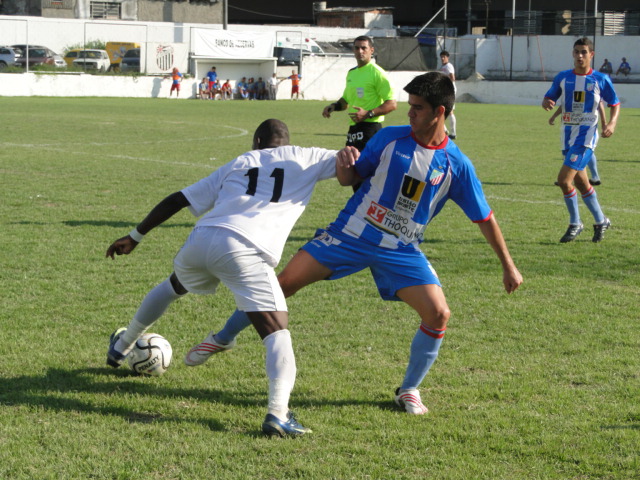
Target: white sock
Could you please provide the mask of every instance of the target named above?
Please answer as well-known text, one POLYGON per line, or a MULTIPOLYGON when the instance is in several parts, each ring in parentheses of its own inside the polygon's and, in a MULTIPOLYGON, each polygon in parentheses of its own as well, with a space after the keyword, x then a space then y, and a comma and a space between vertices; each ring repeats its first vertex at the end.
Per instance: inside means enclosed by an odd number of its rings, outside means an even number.
POLYGON ((274 415, 283 421, 287 420, 289 397, 295 383, 296 373, 296 364, 289 330, 285 329, 272 333, 263 339, 263 343, 266 349, 266 369, 269 380, 269 391, 268 412, 274 415))
POLYGON ((450 134, 453 136, 456 136, 456 118, 452 111, 449 116, 451 128, 450 130, 450 134))
POLYGON ((130 351, 137 340, 156 320, 162 316, 170 304, 182 296, 177 294, 174 290, 169 279, 167 279, 155 287, 147 294, 123 335, 121 335, 115 345, 115 349, 119 352, 126 355, 130 351))

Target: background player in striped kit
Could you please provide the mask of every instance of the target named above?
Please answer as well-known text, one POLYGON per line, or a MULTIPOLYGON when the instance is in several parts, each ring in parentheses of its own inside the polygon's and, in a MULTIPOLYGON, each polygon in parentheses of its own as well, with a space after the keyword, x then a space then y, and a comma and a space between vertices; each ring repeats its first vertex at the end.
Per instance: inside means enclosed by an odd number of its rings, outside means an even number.
POLYGON ((582 198, 595 220, 592 242, 600 242, 603 238, 605 231, 611 226, 611 222, 603 213, 594 188, 590 185, 585 169, 597 144, 598 138, 598 106, 602 99, 610 106, 610 117, 603 129, 602 137, 609 137, 614 134, 620 110, 620 103, 609 76, 593 70, 591 66, 594 53, 592 40, 584 36, 575 42, 573 48, 574 69, 561 72, 556 76, 542 103, 542 107, 548 111, 554 108, 558 100, 563 109, 561 134, 564 163, 558 175, 557 181, 563 193, 569 214, 569 227, 561 239, 561 243, 573 241, 583 230, 579 212, 576 188, 581 192, 582 198))
MULTIPOLYGON (((410 347, 409 362, 403 382, 395 393, 395 402, 411 414, 423 414, 428 411, 422 402, 418 388, 437 356, 450 316, 449 308, 436 273, 419 246, 423 240, 426 227, 449 199, 459 205, 471 221, 478 224, 482 233, 497 255, 502 265, 504 289, 511 294, 522 282, 522 277, 511 257, 499 226, 486 200, 472 163, 446 135, 444 122, 455 101, 453 84, 449 78, 438 72, 430 72, 414 78, 404 89, 409 95, 409 125, 384 128, 369 141, 360 155, 356 147, 345 147, 347 155, 338 160, 337 175, 341 185, 349 185, 362 180, 362 185, 350 199, 335 221, 300 249, 277 278, 286 296, 291 296, 305 286, 323 279, 338 279, 367 268, 371 271, 381 297, 385 300, 401 300, 413 308, 420 317, 420 324, 410 347)), ((219 344, 231 344, 238 332, 249 324, 237 310, 221 331, 212 338, 219 344)), ((218 350, 202 354, 203 361, 218 350)))

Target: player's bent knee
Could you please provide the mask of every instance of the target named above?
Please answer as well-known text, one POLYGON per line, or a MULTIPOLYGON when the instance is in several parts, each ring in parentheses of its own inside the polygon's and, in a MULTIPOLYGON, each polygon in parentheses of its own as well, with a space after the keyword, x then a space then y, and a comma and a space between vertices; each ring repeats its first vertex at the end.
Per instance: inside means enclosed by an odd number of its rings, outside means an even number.
POLYGON ((440 329, 446 329, 451 313, 447 305, 440 308, 435 308, 433 311, 426 315, 423 315, 421 319, 423 325, 431 328, 440 329))

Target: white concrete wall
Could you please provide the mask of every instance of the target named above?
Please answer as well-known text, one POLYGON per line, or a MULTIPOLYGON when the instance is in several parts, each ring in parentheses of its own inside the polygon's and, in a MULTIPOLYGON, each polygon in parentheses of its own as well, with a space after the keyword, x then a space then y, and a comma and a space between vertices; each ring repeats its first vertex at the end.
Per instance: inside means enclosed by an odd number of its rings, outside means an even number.
MULTIPOLYGON (((143 76, 137 77, 92 75, 86 74, 36 74, 32 73, 14 74, 0 74, 0 96, 45 96, 78 97, 88 96, 160 98, 169 97, 171 80, 160 77, 143 76)), ((459 100, 467 93, 482 103, 534 105, 539 105, 544 94, 550 86, 550 82, 501 82, 467 80, 457 82, 459 100)), ((336 101, 342 94, 346 72, 353 64, 346 59, 335 59, 328 65, 321 66, 322 62, 316 62, 312 65, 304 64, 304 71, 301 85, 305 100, 313 100, 336 101)), ((640 84, 616 84, 616 91, 622 103, 623 108, 640 108, 640 84)), ((393 72, 388 75, 397 94, 398 101, 405 102, 409 96, 401 89, 415 76, 424 72, 393 72)), ((192 78, 182 81, 181 98, 195 98, 199 79, 192 78)), ((279 87, 277 99, 290 99, 290 82, 286 79, 279 87)))

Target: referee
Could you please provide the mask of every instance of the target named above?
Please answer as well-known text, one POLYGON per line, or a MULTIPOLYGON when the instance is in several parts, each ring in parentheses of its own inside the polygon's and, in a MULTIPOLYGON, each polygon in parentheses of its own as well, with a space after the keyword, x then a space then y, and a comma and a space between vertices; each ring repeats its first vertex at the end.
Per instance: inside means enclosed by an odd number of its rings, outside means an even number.
MULTIPOLYGON (((326 118, 330 118, 332 112, 345 110, 350 107, 350 125, 346 145, 355 147, 361 152, 369 140, 382 128, 383 116, 397 109, 397 104, 394 93, 385 71, 371 59, 374 52, 373 38, 366 36, 359 36, 354 41, 354 55, 358 65, 347 72, 346 85, 342 97, 337 101, 325 107, 322 114, 326 118)), ((355 191, 359 185, 353 185, 355 191)))

